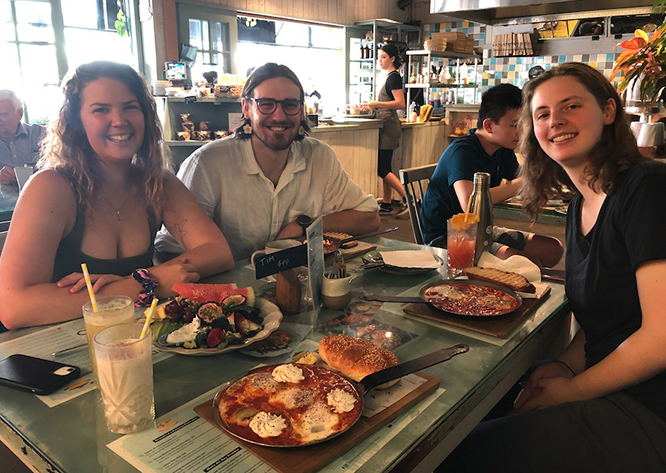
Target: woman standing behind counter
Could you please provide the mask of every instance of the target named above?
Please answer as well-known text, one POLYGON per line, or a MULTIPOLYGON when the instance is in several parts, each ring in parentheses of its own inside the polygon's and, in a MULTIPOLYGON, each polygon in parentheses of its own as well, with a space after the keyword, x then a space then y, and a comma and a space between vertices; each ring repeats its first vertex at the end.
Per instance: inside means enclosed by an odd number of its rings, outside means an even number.
POLYGON ((379 118, 383 120, 383 126, 380 130, 379 137, 378 175, 383 179, 383 197, 380 206, 380 213, 392 213, 392 189, 396 190, 404 202, 405 192, 398 178, 392 171, 392 163, 393 151, 398 147, 401 134, 401 124, 396 111, 405 108, 405 98, 402 86, 402 79, 397 69, 401 64, 398 48, 392 44, 385 44, 379 49, 378 58, 380 68, 388 72, 384 85, 380 90, 377 101, 367 101, 366 106, 371 109, 377 109, 379 118))
POLYGON ((151 299, 153 288, 157 297, 170 296, 172 283, 196 281, 201 277, 233 268, 233 260, 228 244, 218 227, 208 218, 182 183, 166 169, 161 147, 162 135, 154 101, 141 77, 130 66, 104 61, 79 66, 64 84, 64 103, 44 142, 42 157, 38 165, 42 170, 31 178, 18 201, 0 260, 0 321, 9 329, 63 321, 82 316, 81 307, 88 299, 81 273, 81 263, 87 263, 95 289, 100 295, 126 295, 136 299, 151 299), (189 251, 165 264, 153 266, 153 240, 162 223, 189 251))

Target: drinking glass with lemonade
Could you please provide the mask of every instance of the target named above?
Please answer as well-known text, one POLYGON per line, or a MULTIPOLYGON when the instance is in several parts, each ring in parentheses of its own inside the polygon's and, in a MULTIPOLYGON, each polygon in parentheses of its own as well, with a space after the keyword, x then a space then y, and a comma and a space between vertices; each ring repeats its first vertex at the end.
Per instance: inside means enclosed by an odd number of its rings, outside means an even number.
POLYGON ((82 310, 85 326, 90 355, 93 365, 93 371, 97 374, 96 367, 94 343, 93 342, 94 336, 103 329, 114 325, 125 324, 134 322, 135 313, 133 300, 129 297, 125 296, 107 296, 96 299, 97 311, 94 310, 91 300, 83 305, 82 310))

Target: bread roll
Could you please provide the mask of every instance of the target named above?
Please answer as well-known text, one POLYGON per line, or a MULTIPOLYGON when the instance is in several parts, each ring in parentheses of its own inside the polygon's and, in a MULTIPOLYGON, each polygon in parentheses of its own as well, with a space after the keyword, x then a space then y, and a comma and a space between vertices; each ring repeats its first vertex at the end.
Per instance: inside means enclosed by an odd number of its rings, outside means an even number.
POLYGON ((319 352, 322 359, 333 369, 356 381, 360 381, 366 376, 398 364, 400 360, 390 351, 376 346, 370 342, 354 338, 345 334, 341 334, 334 336, 326 336, 319 342, 319 352))

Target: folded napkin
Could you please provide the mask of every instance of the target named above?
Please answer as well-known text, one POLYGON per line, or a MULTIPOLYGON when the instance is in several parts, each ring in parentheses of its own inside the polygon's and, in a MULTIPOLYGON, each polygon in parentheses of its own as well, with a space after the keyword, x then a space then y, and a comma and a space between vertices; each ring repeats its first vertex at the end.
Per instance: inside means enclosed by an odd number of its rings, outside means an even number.
POLYGON ((523 298, 539 298, 547 290, 548 286, 541 284, 541 272, 538 266, 527 258, 522 256, 516 255, 512 256, 505 260, 502 260, 487 252, 483 252, 477 264, 480 267, 493 268, 505 271, 514 272, 520 274, 525 277, 535 286, 536 290, 535 294, 519 292, 523 298))
POLYGON ((380 254, 384 263, 391 266, 405 268, 439 269, 441 265, 430 251, 426 250, 400 250, 396 251, 380 251, 380 254))

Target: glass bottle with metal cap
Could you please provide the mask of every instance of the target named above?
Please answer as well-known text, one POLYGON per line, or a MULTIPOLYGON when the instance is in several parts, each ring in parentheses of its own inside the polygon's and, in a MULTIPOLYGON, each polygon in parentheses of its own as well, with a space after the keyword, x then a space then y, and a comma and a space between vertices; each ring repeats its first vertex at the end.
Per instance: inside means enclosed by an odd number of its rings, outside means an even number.
POLYGON ((479 172, 474 174, 474 188, 470 200, 468 212, 478 215, 480 220, 478 224, 474 263, 476 266, 483 251, 490 251, 493 240, 493 205, 490 193, 490 173, 479 172))

